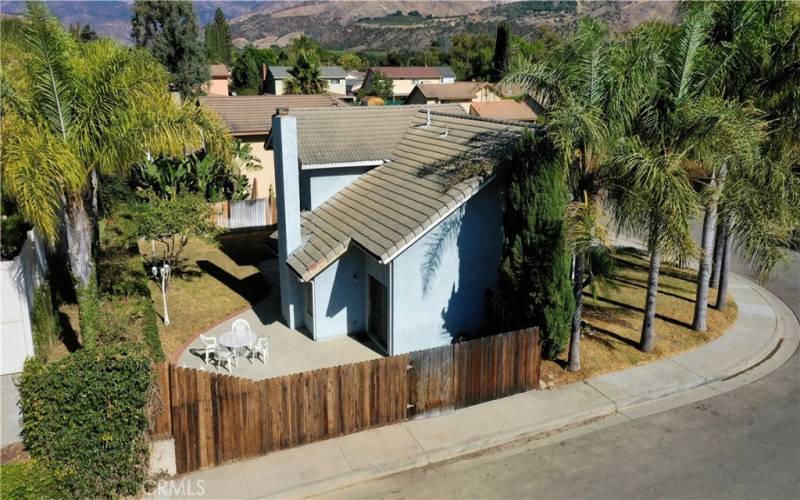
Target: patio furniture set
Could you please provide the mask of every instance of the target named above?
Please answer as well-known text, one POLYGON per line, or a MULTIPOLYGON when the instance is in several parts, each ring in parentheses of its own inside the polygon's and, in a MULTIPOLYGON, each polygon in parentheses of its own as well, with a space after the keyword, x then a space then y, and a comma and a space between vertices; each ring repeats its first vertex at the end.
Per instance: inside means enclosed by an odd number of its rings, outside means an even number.
POLYGON ((199 335, 204 347, 198 352, 206 365, 212 360, 218 369, 220 365, 230 373, 233 367, 238 367, 238 361, 240 357, 246 357, 250 359, 259 358, 265 366, 269 357, 268 338, 258 338, 246 320, 238 319, 233 323, 231 331, 224 333, 217 338, 203 335, 199 335))

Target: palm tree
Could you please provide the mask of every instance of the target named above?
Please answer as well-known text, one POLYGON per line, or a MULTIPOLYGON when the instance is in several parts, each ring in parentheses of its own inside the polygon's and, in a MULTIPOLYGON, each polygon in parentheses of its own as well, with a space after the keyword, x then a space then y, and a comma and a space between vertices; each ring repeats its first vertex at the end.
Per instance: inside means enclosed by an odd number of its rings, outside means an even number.
POLYGON ((327 81, 322 79, 319 64, 319 57, 315 51, 303 49, 298 49, 296 56, 296 61, 294 66, 290 72, 293 76, 286 83, 285 93, 289 94, 323 94, 327 89, 327 81))
MULTIPOLYGON (((757 119, 757 111, 744 116, 731 106, 718 116, 720 138, 714 139, 711 132, 707 138, 710 142, 725 143, 743 147, 726 158, 717 158, 716 165, 706 161, 710 178, 702 236, 703 250, 697 286, 697 296, 693 327, 702 332, 706 327, 709 281, 711 270, 711 245, 715 238, 719 241, 716 273, 724 274, 727 284, 727 268, 724 264, 724 248, 731 248, 731 240, 735 234, 750 256, 755 267, 767 273, 780 259, 779 246, 784 238, 787 226, 777 227, 771 224, 754 226, 744 222, 736 230, 724 231, 724 238, 717 238, 717 212, 730 214, 721 219, 724 226, 731 226, 738 205, 747 205, 749 201, 738 197, 749 193, 758 194, 768 187, 778 190, 761 202, 771 203, 777 214, 792 209, 783 195, 793 183, 781 187, 768 179, 776 176, 776 169, 784 169, 782 176, 786 177, 787 162, 780 160, 782 147, 775 148, 776 143, 796 143, 800 114, 796 105, 800 96, 800 44, 800 28, 795 19, 800 9, 789 2, 749 2, 687 2, 680 7, 687 15, 708 14, 710 26, 705 43, 708 55, 705 83, 710 91, 729 101, 744 103, 751 102, 764 112, 769 124, 768 143, 763 141, 767 124, 757 119), (735 181, 739 187, 744 181, 761 185, 759 192, 737 189, 727 190, 727 184, 735 181)), ((724 309, 726 298, 725 289, 718 290, 717 306, 724 309)), ((705 151, 706 158, 714 158, 715 154, 705 151)))
POLYGON ((98 211, 96 194, 99 175, 120 173, 150 154, 178 155, 205 147, 223 157, 229 157, 230 141, 220 120, 190 101, 178 106, 167 91, 169 79, 167 72, 144 50, 125 47, 110 40, 100 40, 78 45, 40 3, 32 2, 28 5, 26 34, 23 40, 4 51, 2 87, 2 158, 3 188, 16 202, 22 214, 52 243, 58 239, 62 211, 70 266, 79 290, 90 288, 94 285, 94 259, 98 211))
POLYGON ((547 108, 543 120, 563 155, 565 166, 568 170, 573 202, 571 212, 573 219, 573 238, 574 265, 573 290, 576 308, 573 318, 569 352, 568 369, 574 371, 580 370, 580 339, 585 286, 597 277, 590 265, 598 250, 608 249, 604 230, 598 223, 605 218, 602 212, 602 195, 613 178, 603 173, 611 147, 630 127, 635 106, 647 92, 648 76, 643 65, 633 65, 641 56, 634 45, 623 39, 610 39, 606 27, 594 19, 585 18, 580 21, 577 32, 543 62, 535 62, 518 59, 509 68, 501 84, 517 92, 525 92, 533 96, 547 108), (643 71, 631 71, 632 67, 643 71))

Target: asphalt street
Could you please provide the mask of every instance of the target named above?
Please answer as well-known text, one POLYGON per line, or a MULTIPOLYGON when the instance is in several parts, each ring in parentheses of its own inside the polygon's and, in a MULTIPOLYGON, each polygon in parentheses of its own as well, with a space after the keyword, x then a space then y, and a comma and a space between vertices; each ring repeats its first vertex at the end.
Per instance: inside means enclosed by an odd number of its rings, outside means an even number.
MULTIPOLYGON (((331 492, 326 496, 341 498, 590 498, 613 499, 666 498, 800 498, 800 357, 796 351, 785 364, 767 376, 731 392, 647 417, 619 424, 543 446, 522 445, 518 448, 411 471, 331 492)), ((791 266, 778 272, 765 286, 782 299, 800 316, 800 255, 794 252, 791 266)), ((744 275, 750 274, 737 262, 734 271, 744 275)))

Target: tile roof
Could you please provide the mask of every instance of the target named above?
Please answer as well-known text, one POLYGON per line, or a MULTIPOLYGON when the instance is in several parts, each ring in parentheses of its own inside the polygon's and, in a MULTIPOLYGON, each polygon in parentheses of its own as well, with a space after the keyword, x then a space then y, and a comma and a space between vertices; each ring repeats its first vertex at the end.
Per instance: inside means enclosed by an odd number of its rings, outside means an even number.
POLYGON ((497 157, 497 148, 509 145, 524 128, 521 124, 432 111, 432 124, 426 127, 426 113, 420 109, 414 117, 414 124, 406 130, 396 147, 390 161, 367 172, 303 217, 302 229, 303 245, 289 256, 288 264, 305 282, 311 279, 346 252, 350 244, 354 243, 384 263, 388 263, 398 254, 473 195, 488 179, 479 177, 458 182, 457 171, 466 163, 481 160, 491 160, 497 157))
POLYGON ((377 67, 369 68, 374 72, 380 72, 392 79, 436 78, 449 77, 455 77, 453 71, 447 66, 431 67, 423 66, 407 67, 388 66, 384 67, 377 67))
POLYGON ((470 107, 470 114, 488 118, 518 121, 535 121, 538 117, 535 111, 529 107, 526 103, 510 100, 499 100, 501 101, 479 102, 473 102, 470 107))
POLYGON ((271 129, 271 118, 278 108, 336 106, 345 106, 341 101, 330 95, 324 94, 320 95, 290 95, 274 96, 270 95, 248 96, 203 96, 198 99, 199 103, 217 112, 226 124, 233 135, 257 135, 268 134, 271 129))
POLYGON ((209 73, 212 78, 222 78, 229 77, 231 74, 229 68, 224 64, 210 64, 209 67, 209 73))
POLYGON ((452 83, 420 83, 415 86, 423 96, 428 99, 451 100, 471 100, 475 98, 477 92, 489 84, 481 82, 454 82, 452 83))
MULTIPOLYGON (((319 66, 321 78, 326 79, 343 79, 347 77, 347 72, 339 66, 319 66)), ((290 71, 293 67, 289 66, 268 66, 268 70, 272 73, 274 78, 279 79, 287 78, 291 77, 290 71)))
POLYGON ((449 105, 438 106, 424 105, 422 106, 356 106, 332 108, 290 108, 289 114, 297 118, 299 159, 301 163, 306 165, 381 160, 389 159, 398 141, 414 121, 417 113, 420 109, 429 109, 464 114, 464 109, 457 105, 449 105))

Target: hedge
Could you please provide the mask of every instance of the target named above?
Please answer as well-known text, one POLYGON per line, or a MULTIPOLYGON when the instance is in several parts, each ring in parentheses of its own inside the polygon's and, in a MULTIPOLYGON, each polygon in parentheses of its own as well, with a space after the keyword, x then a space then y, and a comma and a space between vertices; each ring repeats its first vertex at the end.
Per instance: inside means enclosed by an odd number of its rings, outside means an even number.
POLYGON ((32 458, 52 473, 61 496, 85 498, 134 495, 139 492, 148 470, 149 453, 146 438, 148 409, 153 393, 151 359, 141 348, 131 343, 93 349, 82 349, 59 361, 46 363, 37 358, 30 358, 25 365, 20 382, 20 399, 23 441, 32 458))

